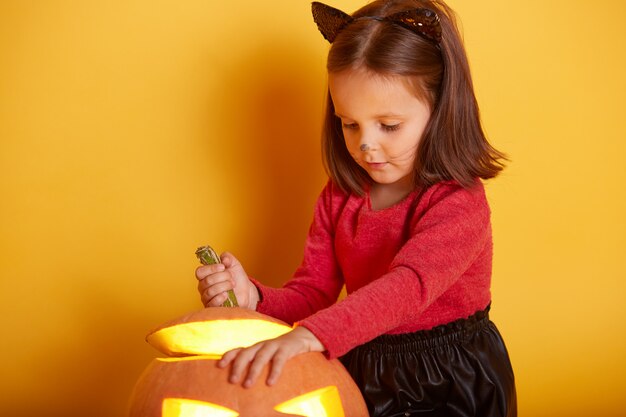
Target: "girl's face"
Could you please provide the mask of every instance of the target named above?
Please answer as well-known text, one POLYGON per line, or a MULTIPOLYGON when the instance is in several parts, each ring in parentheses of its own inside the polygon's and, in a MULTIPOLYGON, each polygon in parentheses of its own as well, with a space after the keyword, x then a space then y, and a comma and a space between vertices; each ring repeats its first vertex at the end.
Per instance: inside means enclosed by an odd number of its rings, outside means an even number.
POLYGON ((376 184, 384 185, 391 184, 403 185, 410 189, 413 185, 413 172, 417 148, 430 117, 431 112, 429 104, 417 97, 406 76, 383 76, 364 69, 354 69, 335 73, 329 73, 329 87, 336 114, 341 120, 345 144, 352 157, 369 175, 376 184))

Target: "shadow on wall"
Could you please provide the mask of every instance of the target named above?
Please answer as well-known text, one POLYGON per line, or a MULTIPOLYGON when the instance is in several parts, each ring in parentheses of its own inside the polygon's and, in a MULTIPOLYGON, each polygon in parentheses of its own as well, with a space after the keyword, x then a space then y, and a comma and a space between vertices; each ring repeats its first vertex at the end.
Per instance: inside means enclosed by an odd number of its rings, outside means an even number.
POLYGON ((326 80, 319 78, 310 68, 320 68, 323 75, 324 62, 310 59, 315 54, 294 48, 293 42, 282 46, 278 40, 266 46, 261 46, 240 62, 237 71, 232 71, 223 84, 224 90, 218 93, 227 101, 223 112, 228 112, 228 119, 234 116, 238 126, 231 149, 238 154, 231 156, 244 172, 235 176, 242 182, 234 185, 247 195, 241 199, 250 205, 247 217, 236 221, 245 223, 244 233, 229 250, 239 258, 248 273, 268 285, 279 286, 291 276, 301 260, 303 245, 312 217, 315 201, 326 180, 321 160, 320 133, 326 80), (311 79, 320 80, 312 84, 311 79))

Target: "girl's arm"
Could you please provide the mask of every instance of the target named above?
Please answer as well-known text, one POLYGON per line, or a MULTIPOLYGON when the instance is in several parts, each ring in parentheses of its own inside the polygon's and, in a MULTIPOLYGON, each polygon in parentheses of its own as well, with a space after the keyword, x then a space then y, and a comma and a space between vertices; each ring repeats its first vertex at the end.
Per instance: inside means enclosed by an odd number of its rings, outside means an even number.
MULTIPOLYGON (((491 239, 490 212, 482 186, 469 190, 453 184, 435 185, 424 194, 423 201, 428 205, 411 227, 411 236, 394 258, 388 270, 384 275, 350 294, 344 300, 301 321, 300 325, 309 329, 326 348, 328 357, 334 358, 343 355, 356 346, 399 327, 409 325, 419 319, 426 309, 439 299, 445 293, 447 297, 453 295, 449 291, 468 270, 479 256, 491 260, 491 239)), ((466 292, 488 302, 489 293, 490 263, 487 269, 478 271, 477 277, 467 278, 455 288, 460 290, 461 297, 466 292)), ((454 309, 454 304, 445 308, 454 309)))
MULTIPOLYGON (((458 280, 482 251, 490 249, 489 210, 483 193, 467 191, 457 186, 446 186, 425 195, 424 199, 429 201, 427 211, 415 221, 411 231, 412 235, 395 257, 386 274, 351 294, 339 303, 319 311, 311 317, 303 319, 293 331, 281 337, 260 343, 247 349, 238 349, 224 355, 223 367, 233 362, 231 382, 244 382, 245 387, 253 384, 264 365, 271 363, 272 368, 267 383, 274 383, 287 359, 301 353, 312 351, 324 351, 329 358, 341 356, 352 348, 414 319, 420 315, 458 280), (249 365, 251 370, 247 375, 245 370, 249 365)), ((262 291, 264 295, 269 293, 271 298, 268 309, 277 301, 293 297, 301 302, 306 302, 305 294, 310 293, 308 287, 311 279, 300 278, 296 286, 278 290, 262 291)), ((267 301, 259 303, 259 311, 264 311, 260 308, 267 301)))
MULTIPOLYGON (((318 199, 314 212, 314 218, 309 230, 305 246, 303 261, 291 280, 279 289, 268 287, 253 279, 250 281, 260 290, 256 294, 260 297, 256 311, 275 317, 292 324, 312 314, 333 304, 336 300, 344 283, 334 254, 333 242, 332 199, 332 184, 329 182, 318 199)), ((253 385, 265 366, 270 362, 271 368, 265 383, 272 385, 277 381, 287 360, 301 353, 325 351, 325 347, 313 333, 305 327, 296 326, 293 330, 280 337, 260 342, 248 348, 236 349, 225 353, 218 365, 223 368, 232 364, 229 380, 232 383, 242 383, 245 388, 253 385)), ((224 285, 217 288, 216 291, 226 291, 230 286, 224 285)), ((210 302, 219 305, 221 297, 210 302)))

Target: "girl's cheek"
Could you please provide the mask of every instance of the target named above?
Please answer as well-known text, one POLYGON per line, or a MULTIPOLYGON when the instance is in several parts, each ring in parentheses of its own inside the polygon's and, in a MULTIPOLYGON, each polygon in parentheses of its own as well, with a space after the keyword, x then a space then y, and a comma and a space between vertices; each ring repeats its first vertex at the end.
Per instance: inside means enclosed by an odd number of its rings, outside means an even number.
POLYGON ((346 138, 345 145, 346 143, 346 147, 353 158, 356 158, 357 153, 358 149, 358 144, 351 140, 347 139, 346 138))

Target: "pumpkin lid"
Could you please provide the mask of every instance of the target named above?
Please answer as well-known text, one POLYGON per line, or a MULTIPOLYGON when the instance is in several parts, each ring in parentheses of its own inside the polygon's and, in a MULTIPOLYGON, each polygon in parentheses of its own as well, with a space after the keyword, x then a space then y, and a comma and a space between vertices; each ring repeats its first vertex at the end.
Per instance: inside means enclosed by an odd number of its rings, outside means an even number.
POLYGON ((292 328, 284 322, 252 310, 235 307, 231 308, 215 307, 209 307, 185 315, 165 323, 150 332, 146 337, 147 342, 162 353, 171 356, 206 355, 222 355, 227 351, 237 348, 250 346, 261 341, 277 337, 290 331, 292 328))

